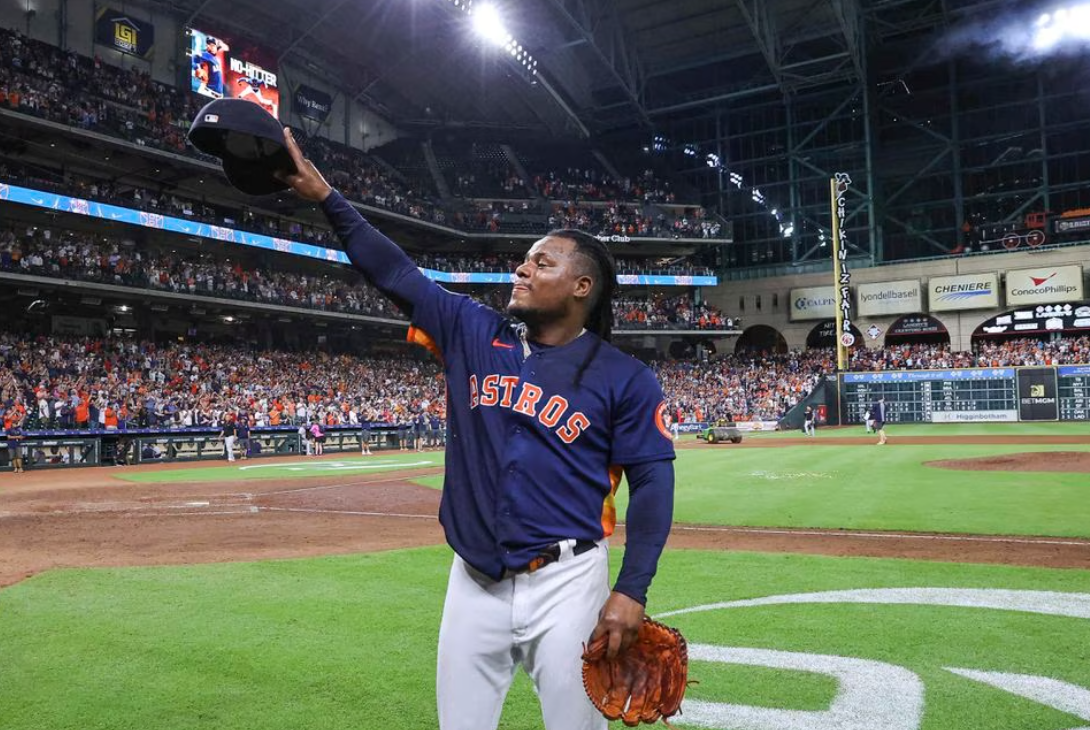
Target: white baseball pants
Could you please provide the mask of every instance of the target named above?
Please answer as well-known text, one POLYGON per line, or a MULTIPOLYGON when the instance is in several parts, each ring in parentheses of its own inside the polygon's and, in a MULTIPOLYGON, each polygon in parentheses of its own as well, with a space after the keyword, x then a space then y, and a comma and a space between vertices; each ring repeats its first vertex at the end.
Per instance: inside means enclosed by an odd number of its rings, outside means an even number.
POLYGON ((437 675, 439 730, 496 730, 504 701, 518 665, 522 665, 532 680, 541 704, 545 730, 606 730, 607 722, 585 695, 581 674, 583 647, 597 623, 599 612, 609 595, 607 540, 602 540, 595 549, 573 556, 573 541, 564 541, 560 559, 536 571, 495 581, 472 568, 456 555, 451 569, 439 637, 437 675))

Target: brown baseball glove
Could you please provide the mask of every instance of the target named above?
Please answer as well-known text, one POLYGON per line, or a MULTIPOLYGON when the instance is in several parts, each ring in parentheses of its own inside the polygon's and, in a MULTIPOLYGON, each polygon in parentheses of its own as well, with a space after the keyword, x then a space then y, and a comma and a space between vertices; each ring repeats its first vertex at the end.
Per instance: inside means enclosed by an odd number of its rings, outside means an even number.
POLYGON ((651 724, 661 719, 668 725, 666 719, 678 713, 688 682, 687 676, 688 662, 686 640, 677 630, 645 617, 635 642, 611 661, 606 658, 608 635, 603 635, 584 648, 582 672, 584 688, 591 702, 609 720, 622 720, 626 726, 635 727, 642 722, 651 724))

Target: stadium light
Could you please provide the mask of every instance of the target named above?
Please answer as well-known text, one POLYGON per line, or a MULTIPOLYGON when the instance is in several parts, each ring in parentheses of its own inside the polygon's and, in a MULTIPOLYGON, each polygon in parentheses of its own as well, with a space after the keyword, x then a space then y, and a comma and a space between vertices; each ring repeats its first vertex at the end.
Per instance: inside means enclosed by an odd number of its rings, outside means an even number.
POLYGON ((497 9, 492 4, 481 4, 472 10, 472 21, 475 32, 487 41, 497 46, 504 46, 514 39, 505 28, 501 17, 497 9))
POLYGON ((1033 47, 1040 52, 1047 51, 1064 42, 1090 42, 1090 2, 1058 8, 1050 13, 1040 15, 1034 25, 1033 47))

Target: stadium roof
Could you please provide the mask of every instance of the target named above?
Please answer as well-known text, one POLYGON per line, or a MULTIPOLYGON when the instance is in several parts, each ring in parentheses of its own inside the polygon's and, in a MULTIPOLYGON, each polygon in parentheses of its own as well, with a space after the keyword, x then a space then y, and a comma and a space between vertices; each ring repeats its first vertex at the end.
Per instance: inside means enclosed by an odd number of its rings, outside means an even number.
POLYGON ((204 30, 247 35, 267 47, 275 57, 306 67, 402 126, 454 126, 585 134, 627 127, 651 127, 661 118, 763 93, 780 95, 836 83, 858 83, 865 73, 866 51, 891 38, 927 39, 974 13, 1024 9, 1028 3, 1012 0, 493 0, 510 32, 539 62, 539 76, 533 84, 499 48, 487 49, 471 31, 467 17, 449 0, 235 0, 227 4, 202 0, 144 0, 168 8, 204 30))

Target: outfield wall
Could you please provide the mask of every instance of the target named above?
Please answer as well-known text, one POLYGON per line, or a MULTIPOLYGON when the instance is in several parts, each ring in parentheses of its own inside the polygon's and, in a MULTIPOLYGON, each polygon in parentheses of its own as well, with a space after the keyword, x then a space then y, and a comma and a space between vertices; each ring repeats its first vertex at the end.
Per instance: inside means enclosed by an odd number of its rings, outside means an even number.
POLYGON ((1069 365, 1054 367, 1007 367, 937 370, 921 370, 842 373, 838 378, 841 424, 863 424, 865 412, 884 396, 887 422, 920 422, 941 423, 1090 421, 1090 365, 1069 365))

